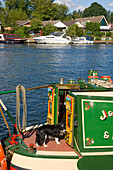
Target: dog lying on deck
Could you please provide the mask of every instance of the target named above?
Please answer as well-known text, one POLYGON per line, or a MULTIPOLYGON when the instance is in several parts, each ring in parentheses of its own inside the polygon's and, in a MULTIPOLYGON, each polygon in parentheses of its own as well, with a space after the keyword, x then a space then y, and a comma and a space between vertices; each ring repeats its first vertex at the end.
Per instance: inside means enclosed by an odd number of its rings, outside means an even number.
POLYGON ((49 137, 54 137, 57 144, 60 144, 60 141, 61 133, 64 134, 66 130, 65 129, 65 123, 60 123, 58 124, 52 125, 46 124, 48 125, 43 125, 39 127, 36 133, 36 144, 37 146, 41 146, 44 145, 44 147, 48 147, 46 144, 46 139, 49 137))

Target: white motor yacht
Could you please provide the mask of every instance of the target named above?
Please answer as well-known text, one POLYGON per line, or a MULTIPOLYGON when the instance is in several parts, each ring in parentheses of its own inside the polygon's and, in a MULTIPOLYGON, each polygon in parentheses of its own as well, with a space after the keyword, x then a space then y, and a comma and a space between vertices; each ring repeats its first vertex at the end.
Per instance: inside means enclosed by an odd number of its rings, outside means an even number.
POLYGON ((46 36, 42 36, 34 38, 35 42, 39 44, 69 44, 71 41, 71 37, 65 35, 67 34, 64 32, 55 32, 51 34, 46 36))

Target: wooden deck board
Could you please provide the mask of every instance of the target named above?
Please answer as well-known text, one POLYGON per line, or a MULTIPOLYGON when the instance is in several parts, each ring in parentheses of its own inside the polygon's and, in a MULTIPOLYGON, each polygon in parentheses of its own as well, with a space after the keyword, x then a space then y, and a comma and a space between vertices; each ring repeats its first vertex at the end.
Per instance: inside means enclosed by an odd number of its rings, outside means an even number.
POLYGON ((47 144, 48 147, 40 146, 38 146, 40 147, 36 146, 35 142, 36 136, 36 132, 37 131, 33 130, 32 131, 24 133, 23 137, 22 138, 22 139, 27 146, 29 147, 29 144, 33 143, 32 144, 34 145, 34 149, 35 147, 38 152, 38 150, 41 151, 74 151, 75 153, 75 150, 68 145, 65 141, 64 139, 60 140, 60 144, 58 144, 53 140, 49 140, 47 144))

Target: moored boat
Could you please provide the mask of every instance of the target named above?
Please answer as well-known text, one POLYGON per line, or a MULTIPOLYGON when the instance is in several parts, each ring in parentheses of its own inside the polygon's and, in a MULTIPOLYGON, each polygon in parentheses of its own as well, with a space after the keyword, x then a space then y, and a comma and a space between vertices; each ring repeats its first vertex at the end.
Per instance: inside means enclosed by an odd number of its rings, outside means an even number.
POLYGON ((0 34, 0 43, 13 44, 17 43, 15 44, 19 43, 23 43, 27 40, 25 38, 23 39, 19 36, 21 35, 16 34, 12 34, 4 33, 5 34, 0 34))
POLYGON ((44 86, 33 88, 26 89, 22 86, 17 86, 16 90, 1 92, 0 95, 10 93, 16 93, 17 105, 16 122, 8 111, 7 107, 1 99, 0 102, 0 110, 4 118, 3 112, 6 112, 13 124, 16 129, 16 133, 12 133, 9 129, 9 136, 2 140, 2 144, 6 157, 7 162, 9 169, 14 170, 22 169, 25 170, 41 170, 45 169, 56 170, 62 169, 63 170, 79 170, 112 169, 113 165, 112 158, 113 160, 113 142, 112 135, 113 127, 112 129, 113 119, 113 85, 110 76, 102 76, 99 80, 98 71, 92 70, 88 71, 88 81, 78 77, 77 84, 75 84, 75 80, 68 80, 68 83, 64 83, 63 79, 61 79, 60 83, 56 83, 44 86), (53 139, 46 140, 48 147, 41 146, 37 146, 35 142, 36 138, 36 131, 43 125, 39 125, 28 127, 26 125, 26 93, 29 93, 29 90, 34 90, 40 88, 48 88, 48 107, 47 120, 46 124, 54 125, 65 121, 66 125, 66 131, 65 136, 61 134, 60 144, 56 144, 53 139), (23 118, 23 125, 21 128, 20 123, 20 95, 21 91, 23 95, 23 111, 24 109, 23 118))
POLYGON ((64 32, 54 32, 51 34, 46 36, 42 36, 34 38, 34 41, 35 39, 36 43, 41 44, 67 44, 71 43, 71 37, 65 35, 67 34, 64 32))
POLYGON ((72 41, 73 44, 93 44, 95 42, 91 39, 93 38, 89 36, 86 36, 82 37, 77 37, 74 39, 72 41))

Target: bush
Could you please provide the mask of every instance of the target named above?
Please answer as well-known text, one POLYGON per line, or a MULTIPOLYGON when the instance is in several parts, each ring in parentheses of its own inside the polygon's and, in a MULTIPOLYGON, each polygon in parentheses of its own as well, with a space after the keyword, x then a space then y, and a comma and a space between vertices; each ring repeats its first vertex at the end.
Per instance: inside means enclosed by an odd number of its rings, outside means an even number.
POLYGON ((111 36, 111 32, 107 32, 106 35, 107 37, 111 36))
POLYGON ((76 36, 80 37, 84 35, 83 30, 84 29, 80 28, 75 24, 73 25, 68 27, 67 34, 72 37, 76 37, 76 36))
POLYGON ((96 37, 95 39, 96 41, 100 41, 101 39, 101 37, 96 37))
POLYGON ((98 31, 97 30, 94 34, 94 36, 99 37, 103 37, 101 36, 105 35, 105 33, 98 31))
POLYGON ((24 26, 25 27, 17 27, 14 32, 15 34, 19 34, 21 37, 22 38, 28 37, 27 38, 29 37, 29 32, 28 27, 24 26))
POLYGON ((58 31, 58 29, 51 24, 47 24, 47 25, 43 27, 43 29, 44 35, 48 35, 52 33, 53 32, 58 31))

